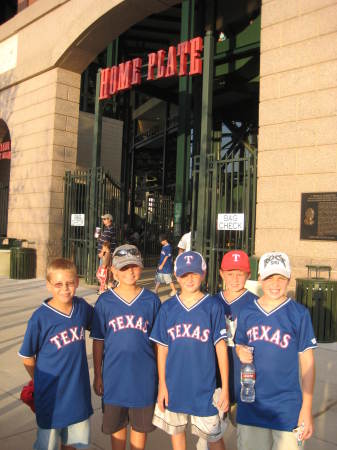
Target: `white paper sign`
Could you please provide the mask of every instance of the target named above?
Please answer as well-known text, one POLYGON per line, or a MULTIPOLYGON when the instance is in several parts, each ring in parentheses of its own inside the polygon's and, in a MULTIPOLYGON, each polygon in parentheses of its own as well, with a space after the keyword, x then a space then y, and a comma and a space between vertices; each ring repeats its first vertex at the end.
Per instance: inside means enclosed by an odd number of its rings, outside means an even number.
POLYGON ((71 226, 84 226, 85 222, 85 214, 71 214, 71 226))
POLYGON ((0 43, 0 74, 8 71, 15 68, 17 64, 17 60, 18 38, 18 34, 11 37, 0 43))
POLYGON ((244 215, 243 213, 237 214, 224 214, 220 213, 222 214, 218 214, 217 223, 217 230, 227 230, 240 231, 244 230, 244 215))

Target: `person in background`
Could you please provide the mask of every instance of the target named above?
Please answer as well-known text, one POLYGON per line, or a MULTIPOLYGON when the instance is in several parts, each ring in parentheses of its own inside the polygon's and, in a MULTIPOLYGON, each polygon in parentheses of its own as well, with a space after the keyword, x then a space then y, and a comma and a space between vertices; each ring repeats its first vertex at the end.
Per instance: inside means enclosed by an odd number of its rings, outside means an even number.
POLYGON ((190 251, 191 249, 191 230, 183 235, 178 243, 178 255, 186 251, 190 251))
POLYGON ((106 240, 103 244, 101 251, 98 255, 101 261, 101 263, 98 268, 96 274, 97 279, 100 283, 100 287, 98 293, 99 294, 103 293, 109 286, 109 282, 111 267, 111 262, 110 243, 106 240))
POLYGON ((164 234, 159 234, 159 240, 162 246, 160 257, 157 270, 155 277, 155 289, 154 291, 157 295, 160 284, 170 285, 171 289, 170 296, 176 295, 176 289, 174 284, 172 275, 173 273, 173 265, 172 248, 168 241, 168 237, 164 234))
MULTIPOLYGON (((100 235, 98 239, 98 255, 99 255, 102 249, 103 244, 105 241, 109 242, 110 246, 110 253, 112 254, 117 245, 116 238, 116 232, 115 228, 113 224, 113 218, 111 214, 108 213, 101 216, 103 223, 104 228, 100 235)), ((100 262, 102 262, 101 258, 100 257, 100 262)))

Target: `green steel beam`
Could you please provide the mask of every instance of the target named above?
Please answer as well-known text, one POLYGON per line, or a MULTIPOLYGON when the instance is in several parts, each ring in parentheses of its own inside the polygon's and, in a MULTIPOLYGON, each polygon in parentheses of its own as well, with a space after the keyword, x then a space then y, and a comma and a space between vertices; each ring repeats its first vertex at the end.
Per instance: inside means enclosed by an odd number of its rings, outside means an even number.
POLYGON ((96 249, 96 243, 94 237, 95 228, 98 224, 96 223, 97 217, 97 169, 100 165, 101 159, 101 146, 102 124, 102 119, 104 104, 99 99, 100 85, 101 71, 99 70, 96 77, 95 115, 94 120, 92 155, 92 160, 91 179, 89 201, 89 255, 87 276, 86 278, 89 283, 95 283, 96 262, 97 260, 96 249))
MULTIPOLYGON (((192 82, 189 76, 179 77, 179 119, 177 139, 176 174, 176 184, 174 214, 174 234, 176 238, 181 235, 186 222, 188 197, 190 162, 190 139, 191 117, 190 113, 191 109, 192 82)), ((182 4, 181 21, 181 28, 180 41, 183 42, 189 40, 193 34, 195 0, 183 0, 182 4)))
POLYGON ((201 132, 199 181, 198 192, 197 218, 196 239, 195 244, 196 250, 205 255, 206 239, 206 223, 205 219, 206 201, 206 190, 207 186, 205 184, 207 168, 207 155, 211 153, 212 147, 212 120, 213 98, 213 84, 214 62, 214 43, 213 22, 214 12, 211 10, 214 5, 213 1, 208 4, 208 28, 205 35, 204 42, 204 56, 203 73, 202 96, 201 132))

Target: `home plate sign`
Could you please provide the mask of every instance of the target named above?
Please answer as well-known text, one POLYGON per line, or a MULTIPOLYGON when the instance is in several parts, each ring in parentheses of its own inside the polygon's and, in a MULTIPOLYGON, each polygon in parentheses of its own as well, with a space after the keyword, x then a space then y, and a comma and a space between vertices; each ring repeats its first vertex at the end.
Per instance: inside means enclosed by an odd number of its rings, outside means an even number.
POLYGON ((217 230, 236 231, 243 231, 244 229, 244 215, 243 213, 237 214, 232 214, 220 213, 217 217, 217 230))

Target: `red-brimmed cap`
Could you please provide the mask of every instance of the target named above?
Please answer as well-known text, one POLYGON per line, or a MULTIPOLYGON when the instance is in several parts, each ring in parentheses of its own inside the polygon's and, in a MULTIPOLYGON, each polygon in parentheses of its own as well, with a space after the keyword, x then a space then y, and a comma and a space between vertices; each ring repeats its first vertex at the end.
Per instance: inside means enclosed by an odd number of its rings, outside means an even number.
POLYGON ((232 270, 240 270, 245 272, 250 273, 250 267, 249 258, 247 254, 243 251, 241 250, 234 250, 225 254, 222 259, 221 266, 221 270, 227 271, 232 270))

